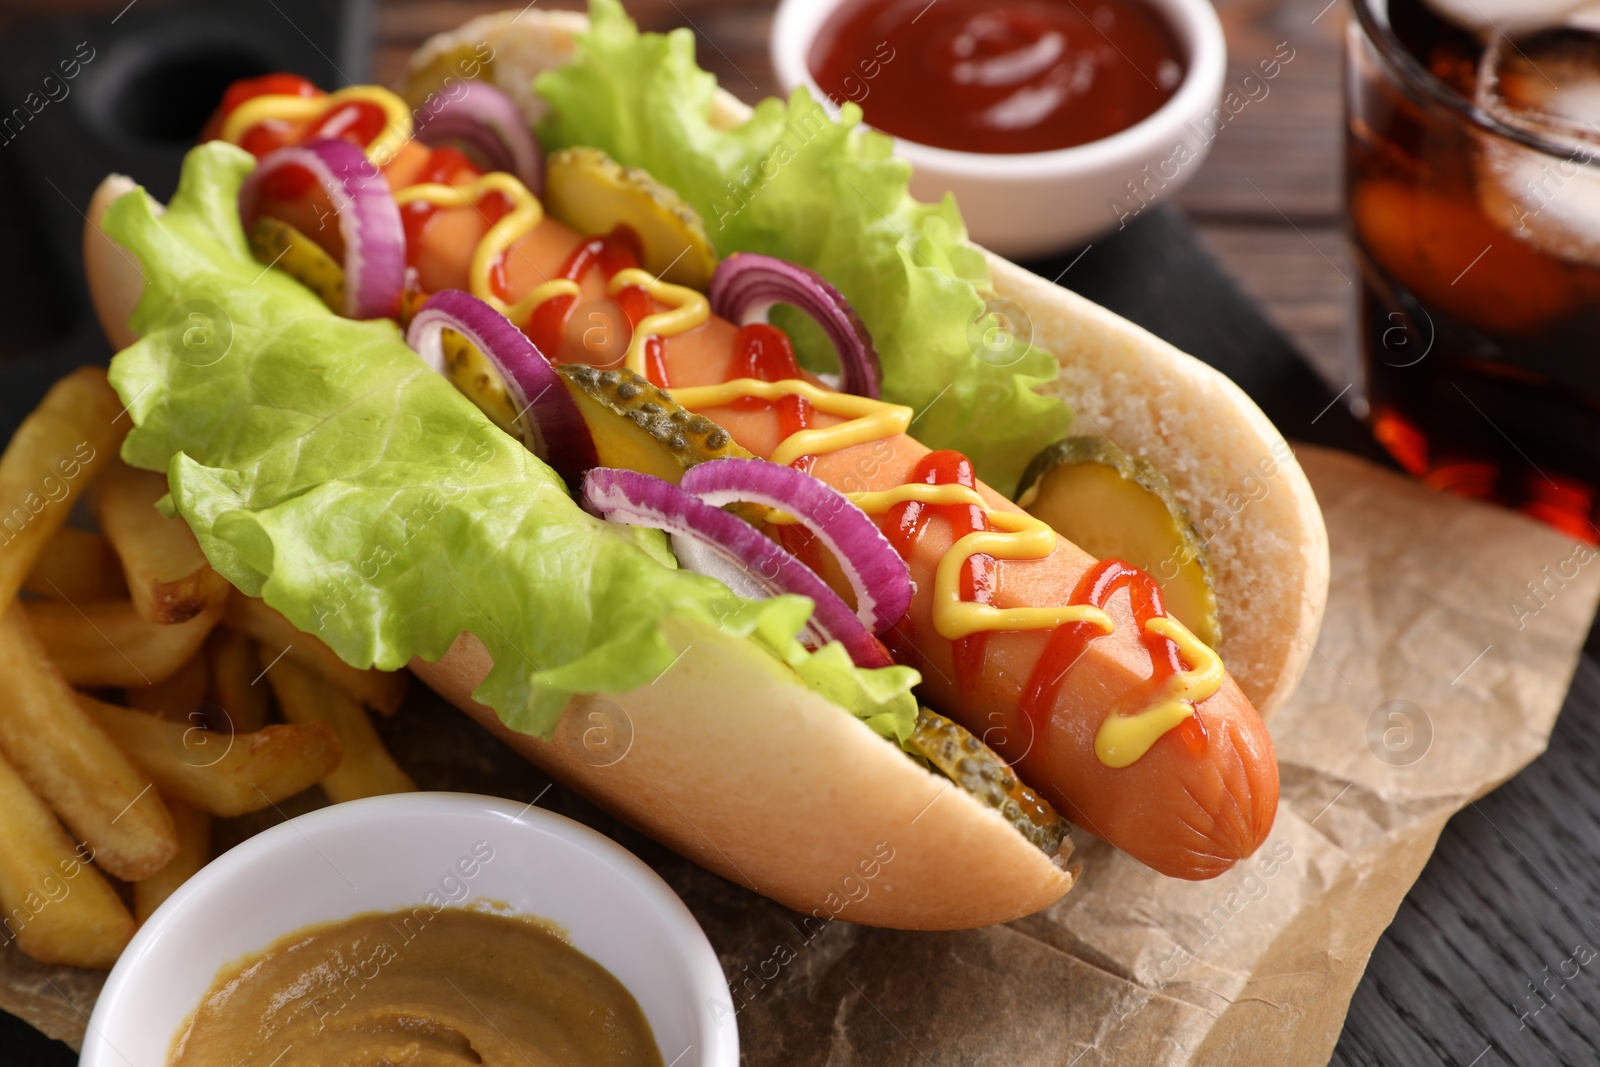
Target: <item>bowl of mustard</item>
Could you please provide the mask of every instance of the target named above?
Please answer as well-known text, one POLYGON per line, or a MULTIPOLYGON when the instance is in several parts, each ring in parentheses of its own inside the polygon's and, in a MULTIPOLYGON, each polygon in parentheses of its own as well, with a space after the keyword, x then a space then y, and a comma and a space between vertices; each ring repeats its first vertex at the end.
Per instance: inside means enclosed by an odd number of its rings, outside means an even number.
POLYGON ((733 1005, 715 953, 692 915, 668 885, 632 854, 588 827, 531 805, 469 794, 412 793, 349 802, 301 816, 247 840, 204 868, 151 916, 112 970, 91 1017, 80 1063, 86 1067, 140 1065, 402 1063, 416 1067, 461 1063, 735 1067, 739 1058, 733 1005))

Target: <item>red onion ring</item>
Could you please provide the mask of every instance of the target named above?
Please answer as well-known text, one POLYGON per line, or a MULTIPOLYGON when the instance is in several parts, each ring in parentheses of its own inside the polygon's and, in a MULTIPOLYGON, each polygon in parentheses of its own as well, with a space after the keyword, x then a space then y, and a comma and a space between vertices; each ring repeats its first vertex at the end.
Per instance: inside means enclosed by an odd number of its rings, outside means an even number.
POLYGON ((309 172, 331 200, 344 243, 345 316, 356 320, 393 316, 398 310, 405 277, 405 236, 399 210, 388 184, 361 149, 346 140, 331 138, 280 148, 264 156, 239 190, 239 211, 246 233, 258 219, 262 182, 284 167, 299 167, 309 172))
POLYGON ((904 616, 912 603, 913 586, 907 565, 870 517, 839 491, 800 470, 758 459, 726 458, 700 463, 684 473, 680 487, 714 508, 737 502, 757 503, 787 512, 828 547, 855 592, 857 618, 874 633, 882 634, 904 616))
POLYGON ((876 400, 881 396, 882 371, 870 333, 847 299, 824 278, 809 269, 770 256, 739 252, 724 259, 714 273, 708 291, 712 312, 741 326, 766 321, 771 308, 780 303, 792 306, 813 320, 823 330, 836 351, 840 368, 838 390, 876 400))
POLYGON ((739 595, 758 598, 785 593, 809 597, 816 607, 801 640, 813 648, 837 639, 858 666, 872 668, 892 665, 892 659, 846 604, 810 568, 740 518, 707 503, 670 482, 635 471, 595 467, 583 477, 582 498, 588 509, 606 520, 661 529, 672 535, 674 549, 684 567, 722 582, 739 595))
POLYGON ((415 137, 423 143, 434 147, 448 143, 462 148, 473 162, 489 170, 511 172, 537 197, 542 193, 544 161, 542 150, 516 105, 506 94, 493 85, 479 81, 465 81, 463 94, 453 98, 440 94, 420 111, 415 121, 415 137))
POLYGON ((406 342, 434 371, 445 372, 442 331, 450 328, 479 350, 496 368, 512 402, 521 413, 524 444, 570 484, 598 462, 592 437, 571 394, 549 360, 502 314, 483 301, 461 290, 444 290, 432 295, 415 315, 407 331, 406 342))

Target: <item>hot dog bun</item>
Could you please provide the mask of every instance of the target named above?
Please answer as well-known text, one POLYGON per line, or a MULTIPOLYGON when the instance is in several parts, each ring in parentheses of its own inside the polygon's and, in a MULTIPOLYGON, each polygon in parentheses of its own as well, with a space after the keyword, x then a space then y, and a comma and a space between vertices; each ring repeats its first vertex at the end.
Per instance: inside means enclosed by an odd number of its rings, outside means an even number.
POLYGON ((99 229, 99 221, 109 204, 136 187, 136 183, 126 175, 112 174, 103 179, 93 195, 86 211, 82 245, 82 251, 92 304, 103 331, 114 348, 119 351, 140 339, 129 327, 129 320, 143 289, 143 277, 132 255, 119 247, 99 229))
POLYGON ((1064 864, 1071 845, 1053 863, 994 812, 910 760, 859 721, 796 682, 773 658, 749 643, 711 631, 674 633, 670 639, 687 650, 679 662, 649 687, 603 699, 623 709, 632 740, 624 756, 604 767, 583 758, 582 732, 618 718, 613 709, 584 697, 573 702, 550 743, 507 729, 494 711, 470 697, 491 662, 477 639, 464 634, 437 665, 416 660, 411 667, 425 682, 552 776, 706 868, 819 919, 835 915, 862 924, 919 929, 957 929, 1008 921, 1044 908, 1070 889, 1076 874, 1064 864))

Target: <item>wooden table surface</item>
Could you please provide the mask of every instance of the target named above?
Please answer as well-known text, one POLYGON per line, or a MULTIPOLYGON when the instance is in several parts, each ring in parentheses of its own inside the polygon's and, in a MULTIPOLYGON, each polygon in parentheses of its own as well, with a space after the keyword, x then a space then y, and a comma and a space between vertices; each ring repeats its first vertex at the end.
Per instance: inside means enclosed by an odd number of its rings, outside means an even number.
MULTIPOLYGON (((1599 956, 1600 924, 1584 917, 1600 899, 1591 870, 1600 850, 1600 692, 1599 641, 1593 637, 1549 754, 1513 782, 1453 819, 1426 870, 1373 955, 1332 1062, 1349 1065, 1600 1063, 1600 988, 1581 961, 1599 956)), ((1280 75, 1223 130, 1205 164, 1178 198, 1222 267, 1339 391, 1355 374, 1346 335, 1356 278, 1343 237, 1341 197, 1341 76, 1345 7, 1339 0, 1216 0, 1230 46, 1230 87, 1286 41, 1294 53, 1280 75)), ((750 101, 777 91, 766 47, 774 0, 626 0, 642 27, 660 30, 689 24, 700 36, 699 59, 732 92, 750 101)), ((381 81, 394 79, 411 49, 427 34, 504 6, 504 0, 378 0, 374 72, 381 81)))

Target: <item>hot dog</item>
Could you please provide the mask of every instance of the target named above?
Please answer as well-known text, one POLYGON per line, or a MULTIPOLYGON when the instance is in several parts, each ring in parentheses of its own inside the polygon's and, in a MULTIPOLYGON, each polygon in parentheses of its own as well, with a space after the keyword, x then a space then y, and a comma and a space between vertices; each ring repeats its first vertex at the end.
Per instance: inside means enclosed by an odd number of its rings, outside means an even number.
MULTIPOLYGON (((1035 538, 1042 524, 975 477, 961 454, 927 448, 906 431, 914 415, 881 401, 830 412, 831 386, 795 365, 784 334, 769 327, 742 327, 709 313, 651 334, 639 325, 690 300, 678 292, 614 282, 644 256, 632 232, 613 233, 621 258, 574 273, 574 260, 594 239, 545 214, 503 243, 490 285, 474 267, 482 246, 525 201, 501 192, 417 202, 418 186, 472 188, 485 170, 462 157, 403 139, 377 169, 395 202, 419 206, 405 224, 413 293, 465 289, 493 299, 554 364, 642 370, 639 388, 661 387, 757 458, 782 461, 849 493, 903 558, 913 592, 907 612, 879 634, 897 661, 921 673, 917 696, 1010 760, 1020 777, 1070 819, 1165 874, 1188 878, 1213 877, 1256 848, 1270 830, 1277 799, 1277 768, 1262 719, 1214 654, 1163 609, 1160 582, 1116 560, 1098 561, 1064 537, 1049 535, 1045 549, 1013 552, 1006 537, 1035 538), (576 308, 607 327, 602 345, 570 321, 576 308), (841 441, 837 430, 864 411, 878 423, 841 441), (979 536, 985 551, 951 553, 965 536, 979 536), (575 275, 572 287, 548 289, 562 275, 575 275)), ((440 663, 414 665, 427 681, 578 786, 714 868, 808 911, 816 907, 816 881, 785 870, 722 803, 680 813, 695 833, 650 810, 671 763, 620 762, 608 777, 505 725, 467 695, 486 670, 482 649, 465 638, 440 663)), ((1006 890, 987 880, 978 901, 929 874, 916 848, 940 849, 938 832, 919 840, 910 863, 937 894, 916 893, 909 875, 897 881, 898 903, 850 901, 846 916, 892 925, 943 926, 995 920, 1037 908, 1071 885, 1055 863, 1032 866, 1000 838, 1012 828, 978 821, 995 867, 1028 870, 1006 890)), ((313 182, 266 182, 257 187, 250 213, 287 224, 337 262, 349 262, 343 227, 325 224, 338 207, 313 182)), ((229 114, 253 96, 247 87, 220 111, 211 129, 265 157, 284 144, 329 133, 330 113, 282 121, 258 104, 261 122, 229 125, 229 114)), ((502 20, 483 34, 503 57, 515 32, 519 56, 559 62, 571 47, 571 22, 530 17, 520 29, 502 20)), ((131 282, 113 256, 90 268, 97 306, 112 335, 125 323, 131 282)), ((756 523, 808 561, 844 598, 853 594, 838 561, 784 535, 782 516, 770 513, 756 523)), ((1326 573, 1316 567, 1320 519, 1280 532, 1305 543, 1300 576, 1314 621, 1326 573)), ((1304 662, 1269 666, 1266 701, 1280 701, 1304 662)), ((635 723, 659 713, 662 701, 615 695, 635 723)), ((1224 388, 1212 406, 1243 405, 1244 415, 1221 414, 1258 430, 1260 414, 1224 388)), ((1291 459, 1281 475, 1286 493, 1310 501, 1291 459)), ((972 847, 971 828, 942 827, 944 847, 972 847)), ((534 72, 499 59, 493 78, 525 79, 534 72)), ((380 122, 350 138, 370 151, 386 127, 380 122)), ((861 730, 831 744, 890 747, 861 730)), ((418 302, 396 304, 393 316, 408 319, 418 302)), ((790 857, 791 865, 829 861, 828 857, 790 857)), ((474 398, 493 417, 492 392, 474 398)), ((838 818, 822 803, 819 819, 838 818)))
MULTIPOLYGON (((999 750, 1069 818, 1169 876, 1199 878, 1215 875, 1254 851, 1270 830, 1276 806, 1277 772, 1270 739, 1260 718, 1231 679, 1194 708, 1199 729, 1166 738, 1128 768, 1110 769, 1094 755, 1092 739, 1106 712, 1107 696, 1135 689, 1150 673, 1150 660, 1123 595, 1113 601, 1114 634, 1090 643, 1064 676, 1052 704, 1032 721, 1018 711, 1023 685, 1033 675, 1049 640, 1045 633, 990 632, 981 665, 963 686, 952 642, 940 636, 932 622, 935 570, 954 542, 948 523, 936 520, 912 545, 908 561, 918 595, 893 637, 900 659, 923 669, 926 700, 978 733, 1009 739, 999 750)), ((810 472, 824 482, 884 492, 907 483, 931 451, 908 434, 900 434, 817 456, 810 472), (855 473, 863 458, 877 450, 885 455, 865 480, 855 473)), ((684 391, 741 377, 736 362, 739 328, 715 315, 694 330, 663 338, 664 362, 671 388, 684 391)), ((1047 559, 998 563, 996 606, 1003 608, 1048 606, 1076 587, 1096 561, 1063 537, 1047 559)), ((443 289, 468 289, 471 252, 490 227, 476 205, 441 209, 419 236, 424 276, 443 289)), ((506 300, 514 303, 543 280, 557 275, 586 238, 548 217, 507 252, 506 300)), ((769 459, 785 437, 775 405, 750 409, 728 404, 702 409, 753 454, 769 459)), ((609 323, 623 320, 622 310, 608 305, 607 280, 599 269, 585 273, 579 300, 609 323)), ((599 354, 585 348, 581 334, 569 330, 545 353, 557 362, 595 363, 599 354)), ((262 207, 307 226, 323 208, 310 197, 262 207)), ((979 482, 979 489, 993 510, 1021 514, 1017 506, 979 482)), ((838 425, 843 418, 817 412, 812 426, 838 425)), ((387 175, 392 184, 405 189, 406 172, 394 168, 387 175)))

